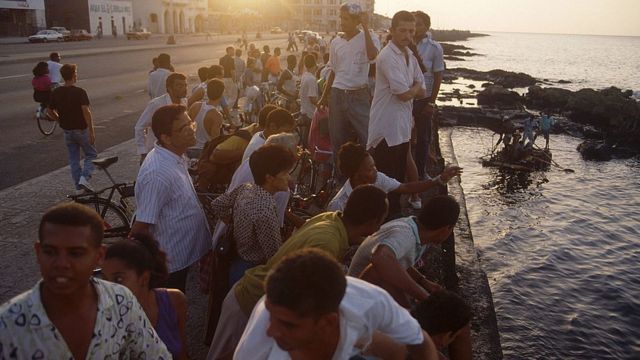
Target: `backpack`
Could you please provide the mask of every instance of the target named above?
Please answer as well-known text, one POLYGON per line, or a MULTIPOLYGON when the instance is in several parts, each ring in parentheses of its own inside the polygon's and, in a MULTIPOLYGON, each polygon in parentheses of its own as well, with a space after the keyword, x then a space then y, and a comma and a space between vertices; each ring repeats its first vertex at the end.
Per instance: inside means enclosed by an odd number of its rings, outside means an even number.
POLYGON ((201 154, 196 167, 197 179, 197 186, 198 190, 207 192, 220 193, 224 192, 241 160, 226 164, 220 164, 211 162, 210 157, 214 150, 222 143, 233 136, 237 136, 242 138, 249 142, 252 136, 247 130, 237 130, 234 134, 222 135, 211 140, 206 143, 201 154))

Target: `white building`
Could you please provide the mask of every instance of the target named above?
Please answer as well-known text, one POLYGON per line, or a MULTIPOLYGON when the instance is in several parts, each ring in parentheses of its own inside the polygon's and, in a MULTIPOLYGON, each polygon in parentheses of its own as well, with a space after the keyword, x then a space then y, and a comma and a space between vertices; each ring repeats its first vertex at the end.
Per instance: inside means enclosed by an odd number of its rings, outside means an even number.
MULTIPOLYGON (((340 30, 340 25, 339 12, 340 6, 343 1, 339 0, 289 0, 290 6, 293 12, 293 18, 289 23, 288 30, 301 29, 307 29, 322 32, 331 32, 340 30)), ((374 0, 349 0, 349 2, 354 2, 360 4, 369 15, 370 22, 372 18, 374 7, 374 0)))
POLYGON ((133 20, 132 1, 128 0, 88 0, 89 12, 89 31, 96 34, 101 30, 103 35, 107 36, 115 33, 121 35, 131 30, 134 25, 133 20))
POLYGON ((31 35, 37 31, 46 28, 46 17, 44 0, 0 0, 0 36, 26 36, 31 35))
POLYGON ((133 0, 133 7, 134 21, 137 26, 147 28, 150 32, 171 34, 172 33, 185 33, 204 32, 208 15, 208 0, 133 0))

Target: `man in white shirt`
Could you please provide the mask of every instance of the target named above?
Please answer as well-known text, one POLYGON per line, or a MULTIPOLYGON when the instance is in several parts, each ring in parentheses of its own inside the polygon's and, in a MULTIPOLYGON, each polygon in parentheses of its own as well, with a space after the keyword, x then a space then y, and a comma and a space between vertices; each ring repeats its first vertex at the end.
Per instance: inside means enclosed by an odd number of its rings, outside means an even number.
MULTIPOLYGON (((382 289, 357 279, 343 276, 341 265, 326 252, 316 249, 304 249, 286 256, 268 275, 265 285, 266 294, 255 307, 235 353, 234 359, 282 359, 301 358, 348 359, 363 352, 367 347, 381 349, 378 339, 384 337, 394 344, 404 344, 411 359, 437 359, 438 355, 431 339, 422 330, 419 324, 406 310, 401 307, 382 289)), ((367 353, 374 356, 378 354, 367 353)))
POLYGON ((158 68, 154 71, 149 74, 147 90, 151 100, 168 92, 165 85, 167 77, 172 73, 171 67, 171 60, 169 54, 161 53, 157 58, 158 64, 158 68))
POLYGON ((347 275, 358 277, 382 287, 401 305, 406 308, 410 308, 414 299, 420 301, 424 300, 428 297, 429 293, 441 290, 440 286, 426 279, 414 266, 421 257, 428 247, 440 245, 449 238, 458 219, 460 208, 456 200, 449 196, 440 195, 430 199, 417 217, 413 216, 396 219, 386 223, 375 233, 367 238, 358 249, 352 260, 349 270, 347 275))
POLYGON ((150 101, 138 120, 135 126, 134 135, 137 151, 140 156, 141 165, 146 156, 155 146, 156 138, 151 130, 152 118, 156 110, 163 106, 173 104, 180 104, 186 106, 187 84, 185 75, 180 73, 172 73, 166 79, 166 93, 150 101))
POLYGON ((315 76, 316 68, 316 63, 314 55, 307 55, 302 61, 304 62, 305 70, 301 78, 299 97, 300 95, 300 111, 301 117, 300 122, 306 125, 304 128, 305 130, 302 136, 302 141, 306 146, 308 139, 309 129, 316 109, 319 93, 317 80, 315 76))
POLYGON ((376 57, 380 46, 376 36, 372 35, 368 27, 367 14, 356 4, 343 4, 340 8, 340 20, 343 33, 335 38, 330 45, 330 53, 328 66, 330 71, 324 90, 319 102, 320 104, 329 106, 329 128, 331 140, 335 155, 341 145, 352 139, 352 132, 356 134, 358 141, 363 144, 367 141, 370 107, 370 94, 368 90, 368 81, 369 65, 376 57), (362 30, 357 29, 361 23, 362 30))
POLYGON ((135 185, 136 211, 136 220, 132 227, 131 233, 144 233, 152 235, 158 242, 162 250, 167 254, 169 277, 165 287, 178 289, 185 292, 187 274, 189 267, 207 253, 211 249, 210 236, 205 215, 198 199, 188 171, 188 160, 184 155, 189 147, 195 145, 195 123, 188 117, 185 106, 172 104, 161 107, 153 114, 152 129, 158 141, 141 166, 135 185))
POLYGON ((35 253, 42 278, 32 289, 8 301, 0 307, 0 359, 91 359, 148 357, 154 359, 170 359, 171 355, 163 344, 136 298, 126 287, 91 277, 92 273, 102 262, 105 252, 102 245, 103 231, 103 219, 93 210, 83 205, 67 202, 50 209, 43 215, 39 228, 38 240, 35 244, 35 253))
POLYGON ((60 64, 61 58, 58 52, 51 52, 49 58, 51 59, 47 62, 49 73, 49 77, 51 81, 53 86, 59 86, 64 84, 64 80, 63 80, 61 75, 60 70, 63 65, 64 64, 60 64))
POLYGON ((438 95, 445 67, 442 46, 437 42, 431 39, 429 31, 431 22, 429 15, 421 11, 415 11, 413 14, 416 20, 416 29, 414 40, 423 64, 426 95, 425 99, 418 99, 414 100, 413 113, 415 122, 416 136, 415 156, 414 157, 420 179, 426 178, 426 173, 427 157, 432 148, 430 139, 438 134, 432 131, 438 129, 433 125, 434 120, 435 102, 438 95))
MULTIPOLYGON (((400 11, 393 16, 391 27, 391 40, 378 56, 376 60, 376 80, 375 91, 371 107, 367 149, 371 151, 377 167, 381 172, 403 183, 405 176, 407 155, 409 150, 412 124, 412 103, 414 99, 425 97, 424 78, 416 58, 408 48, 413 39, 415 31, 415 20, 412 14, 406 11, 400 11)), ((390 216, 400 212, 399 196, 390 196, 390 216)))

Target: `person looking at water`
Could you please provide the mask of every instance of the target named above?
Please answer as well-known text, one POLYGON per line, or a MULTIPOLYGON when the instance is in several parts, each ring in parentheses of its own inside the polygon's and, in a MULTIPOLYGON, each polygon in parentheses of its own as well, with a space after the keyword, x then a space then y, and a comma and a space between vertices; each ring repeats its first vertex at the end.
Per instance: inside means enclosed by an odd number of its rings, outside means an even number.
POLYGON ((533 116, 529 116, 524 120, 523 125, 523 137, 522 139, 524 143, 523 145, 526 147, 533 144, 535 140, 534 137, 534 127, 536 122, 534 120, 533 116))
POLYGON ((348 178, 343 186, 329 203, 327 207, 328 211, 334 211, 343 210, 347 200, 352 191, 357 187, 364 184, 372 184, 381 189, 387 193, 402 194, 418 194, 438 185, 444 185, 452 178, 461 174, 463 170, 456 166, 452 166, 446 167, 442 173, 434 178, 415 182, 402 183, 377 170, 375 161, 362 145, 351 142, 348 142, 341 147, 338 156, 338 166, 342 174, 348 178))
POLYGON ((430 199, 417 217, 414 216, 396 219, 386 223, 374 234, 365 239, 356 252, 349 268, 348 275, 358 277, 382 287, 403 307, 410 308, 414 300, 422 301, 429 297, 430 293, 436 292, 442 289, 438 284, 430 281, 417 270, 414 266, 428 248, 440 245, 450 237, 460 214, 460 207, 456 200, 450 196, 441 195, 430 199))
POLYGON ((188 359, 187 340, 185 328, 187 316, 187 300, 183 292, 177 289, 166 289, 161 286, 168 277, 167 261, 166 254, 160 249, 158 244, 150 235, 134 234, 128 239, 123 239, 108 247, 102 269, 103 276, 106 280, 126 286, 135 296, 141 305, 154 328, 173 356, 173 359, 188 359))
POLYGON ((334 155, 338 152, 340 146, 350 140, 354 131, 359 143, 366 144, 369 124, 370 102, 368 87, 369 64, 376 59, 380 45, 375 35, 369 30, 367 15, 358 4, 346 3, 340 6, 340 25, 343 33, 332 40, 330 45, 328 65, 329 72, 327 81, 319 101, 319 106, 329 106, 329 129, 334 155), (362 25, 362 30, 358 29, 358 25, 362 25))
MULTIPOLYGON (((351 277, 345 277, 340 264, 329 254, 319 249, 307 249, 293 252, 282 259, 268 274, 265 284, 265 296, 258 302, 234 355, 234 359, 349 359, 362 353, 364 347, 384 349, 390 344, 397 345, 412 359, 438 359, 434 344, 421 328, 418 322, 404 309, 397 305, 385 290, 351 277), (380 343, 383 338, 386 346, 380 343)), ((390 359, 377 353, 371 353, 379 358, 390 359)))
MULTIPOLYGON (((424 77, 417 60, 408 47, 412 43, 416 25, 414 16, 406 11, 400 11, 393 16, 391 27, 391 41, 381 51, 376 60, 376 80, 375 91, 371 107, 367 146, 380 170, 390 177, 402 182, 405 178, 412 125, 412 114, 413 100, 424 98, 426 94, 424 82, 424 77)), ((390 215, 394 216, 400 213, 400 198, 398 194, 391 194, 390 199, 390 215)))
POLYGON ((286 256, 300 249, 313 248, 324 250, 340 263, 350 247, 361 243, 362 239, 378 230, 387 215, 388 203, 384 192, 372 185, 365 185, 357 188, 351 195, 343 212, 328 212, 320 214, 310 219, 291 236, 266 263, 248 270, 229 292, 225 298, 222 307, 221 316, 207 358, 208 360, 224 358, 230 356, 238 343, 254 307, 264 295, 264 283, 269 271, 273 268, 286 256))
POLYGON ((437 99, 445 68, 443 50, 441 45, 432 39, 429 32, 431 23, 430 16, 421 11, 415 11, 413 14, 416 20, 416 29, 414 40, 423 65, 423 73, 426 91, 426 97, 422 99, 415 99, 413 105, 413 111, 416 133, 415 160, 418 171, 419 179, 424 179, 426 175, 427 158, 431 147, 430 142, 432 134, 433 117, 435 113, 435 101, 437 99))
POLYGON ((548 112, 543 112, 540 121, 540 129, 542 133, 545 140, 545 150, 548 150, 549 148, 550 131, 552 127, 555 123, 555 121, 548 112))
POLYGON ((128 358, 169 359, 171 355, 153 328, 142 307, 130 290, 123 286, 92 277, 93 272, 103 261, 105 249, 102 245, 104 226, 103 219, 90 207, 67 201, 48 210, 41 218, 34 250, 42 279, 30 290, 0 305, 0 359, 89 359, 128 358))

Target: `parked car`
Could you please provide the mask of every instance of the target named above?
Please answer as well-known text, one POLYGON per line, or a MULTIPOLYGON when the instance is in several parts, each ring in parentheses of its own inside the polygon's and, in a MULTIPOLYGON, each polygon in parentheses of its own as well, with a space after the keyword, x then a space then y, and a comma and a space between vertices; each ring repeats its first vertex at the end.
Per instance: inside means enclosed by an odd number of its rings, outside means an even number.
POLYGON ((48 29, 51 30, 52 30, 57 32, 63 35, 63 39, 66 41, 71 40, 71 31, 70 31, 64 27, 52 27, 48 29))
POLYGON ((56 41, 60 42, 64 41, 64 36, 56 31, 50 30, 42 30, 37 32, 37 33, 33 35, 28 37, 28 41, 32 43, 39 42, 43 42, 56 41))
POLYGON ((140 40, 147 40, 151 37, 151 33, 145 28, 140 28, 142 29, 135 29, 130 31, 126 33, 127 39, 128 40, 133 40, 131 39, 140 40))
POLYGON ((93 35, 88 32, 87 30, 81 29, 75 29, 71 30, 71 40, 74 41, 91 40, 93 39, 93 35))
POLYGON ((299 40, 302 41, 310 37, 314 38, 318 41, 321 41, 319 40, 323 38, 316 32, 308 30, 301 30, 297 35, 299 40))
POLYGON ((280 27, 274 27, 270 29, 270 33, 273 34, 280 34, 284 32, 280 27))

